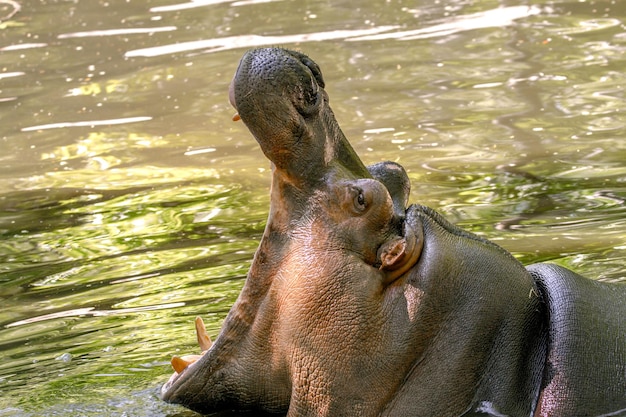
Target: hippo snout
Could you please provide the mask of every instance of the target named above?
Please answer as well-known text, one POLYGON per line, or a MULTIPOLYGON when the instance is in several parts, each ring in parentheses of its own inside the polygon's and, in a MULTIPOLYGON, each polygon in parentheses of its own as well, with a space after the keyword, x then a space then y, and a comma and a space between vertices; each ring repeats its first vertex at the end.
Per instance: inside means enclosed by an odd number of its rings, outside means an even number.
POLYGON ((320 183, 331 170, 343 170, 345 175, 355 178, 366 178, 371 176, 341 131, 330 108, 322 73, 318 65, 302 53, 279 48, 264 48, 248 51, 242 58, 229 88, 229 100, 238 113, 236 119, 240 118, 256 139, 265 155, 280 172, 281 176, 305 191, 320 183))

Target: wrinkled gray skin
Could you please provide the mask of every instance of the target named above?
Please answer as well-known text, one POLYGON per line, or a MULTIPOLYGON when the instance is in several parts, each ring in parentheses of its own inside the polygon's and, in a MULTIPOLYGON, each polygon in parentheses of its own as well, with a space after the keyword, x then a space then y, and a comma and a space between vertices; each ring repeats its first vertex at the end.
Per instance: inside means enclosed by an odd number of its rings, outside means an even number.
POLYGON ((220 335, 205 355, 163 386, 163 399, 202 412, 251 409, 297 416, 455 416, 467 415, 552 416, 612 415, 621 409, 626 413, 626 288, 590 281, 555 265, 537 264, 527 270, 502 248, 451 225, 431 209, 416 205, 406 208, 410 184, 404 170, 398 164, 382 163, 366 169, 341 132, 331 110, 319 67, 303 54, 276 48, 252 50, 244 55, 231 86, 231 101, 273 165, 270 213, 268 223, 242 292, 225 320, 220 335))

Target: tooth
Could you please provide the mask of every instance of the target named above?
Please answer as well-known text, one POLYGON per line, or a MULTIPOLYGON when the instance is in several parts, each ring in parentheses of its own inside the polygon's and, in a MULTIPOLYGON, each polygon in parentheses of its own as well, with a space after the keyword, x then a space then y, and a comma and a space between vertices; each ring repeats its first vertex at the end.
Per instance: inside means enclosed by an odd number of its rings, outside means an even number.
POLYGON ((173 356, 171 360, 171 364, 176 373, 181 373, 186 367, 195 362, 211 347, 212 343, 206 329, 203 321, 201 317, 196 317, 195 324, 198 342, 202 351, 200 355, 173 356))
POLYGON ((188 366, 193 363, 197 361, 202 355, 186 355, 181 357, 175 356, 172 357, 171 364, 175 371, 175 372, 180 373, 188 366))
POLYGON ((236 122, 240 120, 241 120, 241 118, 239 114, 238 113, 236 114, 232 117, 232 120, 236 122))
POLYGON ((212 342, 207 332, 202 318, 198 316, 195 320, 195 324, 197 336, 197 340, 200 347, 203 352, 207 350, 212 346, 212 342))

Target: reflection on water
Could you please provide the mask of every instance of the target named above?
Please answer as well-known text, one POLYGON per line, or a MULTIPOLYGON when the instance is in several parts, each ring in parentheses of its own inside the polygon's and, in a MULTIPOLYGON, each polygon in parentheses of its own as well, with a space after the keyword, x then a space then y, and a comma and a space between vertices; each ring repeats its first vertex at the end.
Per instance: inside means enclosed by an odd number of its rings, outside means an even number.
POLYGON ((169 358, 178 352, 194 352, 193 318, 202 314, 213 336, 241 287, 266 220, 269 188, 269 165, 243 125, 233 123, 226 89, 245 47, 280 44, 305 51, 322 66, 334 111, 345 132, 366 164, 395 159, 406 167, 413 183, 412 201, 432 206, 460 225, 498 242, 525 263, 551 260, 594 278, 620 281, 624 276, 626 240, 626 120, 624 116, 624 10, 608 3, 600 7, 583 2, 527 6, 502 6, 496 2, 362 2, 358 8, 348 1, 221 1, 67 2, 62 4, 24 0, 17 14, 10 1, 0 1, 0 231, 0 352, 0 415, 133 415, 194 415, 158 401, 157 388, 170 375, 169 358))

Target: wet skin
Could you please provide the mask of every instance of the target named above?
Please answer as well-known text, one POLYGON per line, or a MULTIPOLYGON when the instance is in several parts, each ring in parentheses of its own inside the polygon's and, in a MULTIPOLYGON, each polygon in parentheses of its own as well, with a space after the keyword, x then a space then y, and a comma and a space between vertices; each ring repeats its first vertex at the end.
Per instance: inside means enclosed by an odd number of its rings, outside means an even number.
POLYGON ((408 204, 409 180, 401 165, 383 162, 366 168, 348 143, 331 112, 320 68, 303 54, 275 47, 246 52, 231 85, 230 100, 272 164, 271 204, 267 225, 243 288, 212 346, 197 323, 203 356, 175 359, 176 372, 162 389, 163 399, 206 413, 233 410, 258 410, 296 416, 425 416, 495 415, 528 416, 600 415, 626 410, 626 320, 626 287, 590 281, 560 267, 538 264, 525 269, 509 253, 492 243, 453 226, 430 208, 408 204))

